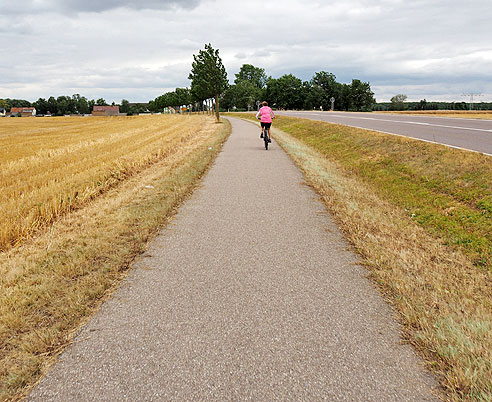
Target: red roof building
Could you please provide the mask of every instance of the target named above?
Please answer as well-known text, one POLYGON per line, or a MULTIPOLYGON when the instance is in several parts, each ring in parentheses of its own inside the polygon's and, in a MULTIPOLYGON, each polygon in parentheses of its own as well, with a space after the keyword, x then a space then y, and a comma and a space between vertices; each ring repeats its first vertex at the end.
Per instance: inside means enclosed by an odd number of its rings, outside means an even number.
POLYGON ((92 115, 95 116, 118 116, 119 114, 119 106, 94 106, 93 108, 92 115))
POLYGON ((33 107, 12 107, 10 111, 11 116, 12 115, 16 115, 20 114, 23 117, 35 116, 36 114, 36 109, 33 107))

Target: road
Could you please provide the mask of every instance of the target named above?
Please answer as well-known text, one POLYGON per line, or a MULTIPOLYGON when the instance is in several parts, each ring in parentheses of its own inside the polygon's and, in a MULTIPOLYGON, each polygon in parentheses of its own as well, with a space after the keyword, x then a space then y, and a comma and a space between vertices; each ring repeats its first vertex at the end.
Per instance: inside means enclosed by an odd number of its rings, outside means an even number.
POLYGON ((257 126, 232 118, 233 132, 202 184, 181 208, 175 218, 158 236, 115 295, 77 336, 73 344, 29 397, 30 401, 92 401, 231 400, 434 401, 431 391, 436 384, 410 346, 401 342, 400 330, 389 307, 380 296, 314 192, 304 184, 302 175, 275 142, 265 152, 257 126))
POLYGON ((323 121, 379 131, 387 133, 401 135, 458 148, 484 153, 492 156, 492 120, 465 119, 408 115, 399 115, 368 113, 322 112, 311 111, 307 112, 279 111, 278 114, 323 121))

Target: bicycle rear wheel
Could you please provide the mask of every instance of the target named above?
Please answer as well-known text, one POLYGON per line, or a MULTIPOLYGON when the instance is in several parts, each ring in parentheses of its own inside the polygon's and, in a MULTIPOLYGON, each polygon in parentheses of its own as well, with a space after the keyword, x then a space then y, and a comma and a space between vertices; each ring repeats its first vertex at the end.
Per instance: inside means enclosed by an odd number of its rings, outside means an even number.
POLYGON ((268 150, 268 146, 269 142, 268 132, 266 128, 264 131, 264 137, 265 149, 268 150))

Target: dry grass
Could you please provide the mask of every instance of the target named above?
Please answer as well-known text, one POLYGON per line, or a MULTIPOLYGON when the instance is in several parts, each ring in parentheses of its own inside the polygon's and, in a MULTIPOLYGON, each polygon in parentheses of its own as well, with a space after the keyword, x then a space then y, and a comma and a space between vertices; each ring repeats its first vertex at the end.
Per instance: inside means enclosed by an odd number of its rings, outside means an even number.
POLYGON ((424 115, 436 117, 447 117, 460 118, 479 119, 483 119, 492 120, 492 111, 467 111, 445 110, 430 110, 428 111, 377 111, 372 113, 392 114, 415 115, 424 115))
POLYGON ((275 126, 284 130, 273 129, 274 137, 304 172, 307 179, 319 193, 330 211, 362 257, 374 280, 398 312, 405 329, 405 336, 423 355, 432 371, 436 373, 445 391, 445 399, 456 401, 492 401, 492 242, 491 217, 492 167, 489 157, 430 144, 327 123, 282 117, 276 119, 275 126))
MULTIPOLYGON (((164 140, 155 142, 154 148, 147 148, 151 156, 161 146, 162 158, 125 174, 125 178, 108 186, 105 192, 55 220, 30 238, 0 254, 0 400, 16 399, 24 395, 32 385, 48 368, 56 356, 70 341, 75 331, 93 314, 104 298, 111 294, 125 274, 134 257, 145 249, 145 244, 166 221, 214 159, 230 130, 228 123, 217 125, 211 117, 167 117, 145 117, 128 120, 140 137, 147 137, 150 142, 154 141, 159 126, 164 140), (149 125, 149 133, 138 127, 149 125)), ((119 119, 104 119, 100 122, 96 119, 92 124, 103 126, 110 137, 108 124, 114 122, 116 131, 124 129, 119 119)), ((143 148, 147 142, 134 138, 143 148)), ((105 166, 114 166, 110 161, 105 166)))
POLYGON ((146 116, 142 117, 96 118, 4 119, 0 120, 0 213, 0 251, 4 251, 25 239, 60 216, 83 205, 119 182, 161 159, 172 152, 181 139, 198 130, 203 122, 199 117, 185 118, 178 116, 146 116))

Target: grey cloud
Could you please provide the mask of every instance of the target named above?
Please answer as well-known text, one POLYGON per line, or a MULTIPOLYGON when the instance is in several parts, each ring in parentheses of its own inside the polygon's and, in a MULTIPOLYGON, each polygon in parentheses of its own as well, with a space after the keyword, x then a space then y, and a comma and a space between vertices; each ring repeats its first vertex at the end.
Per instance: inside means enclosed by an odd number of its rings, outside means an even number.
POLYGON ((197 6, 200 0, 139 0, 141 1, 127 0, 59 0, 57 5, 68 11, 83 12, 100 12, 122 7, 139 10, 144 9, 167 9, 175 7, 186 8, 193 8, 197 6))
POLYGON ((199 5, 201 0, 107 0, 48 0, 44 1, 28 0, 24 0, 21 8, 15 7, 6 8, 0 12, 0 14, 13 14, 18 15, 35 14, 44 12, 70 14, 77 14, 83 12, 92 12, 97 13, 119 8, 126 8, 136 10, 144 10, 148 9, 157 10, 165 10, 175 8, 192 9, 199 5))

